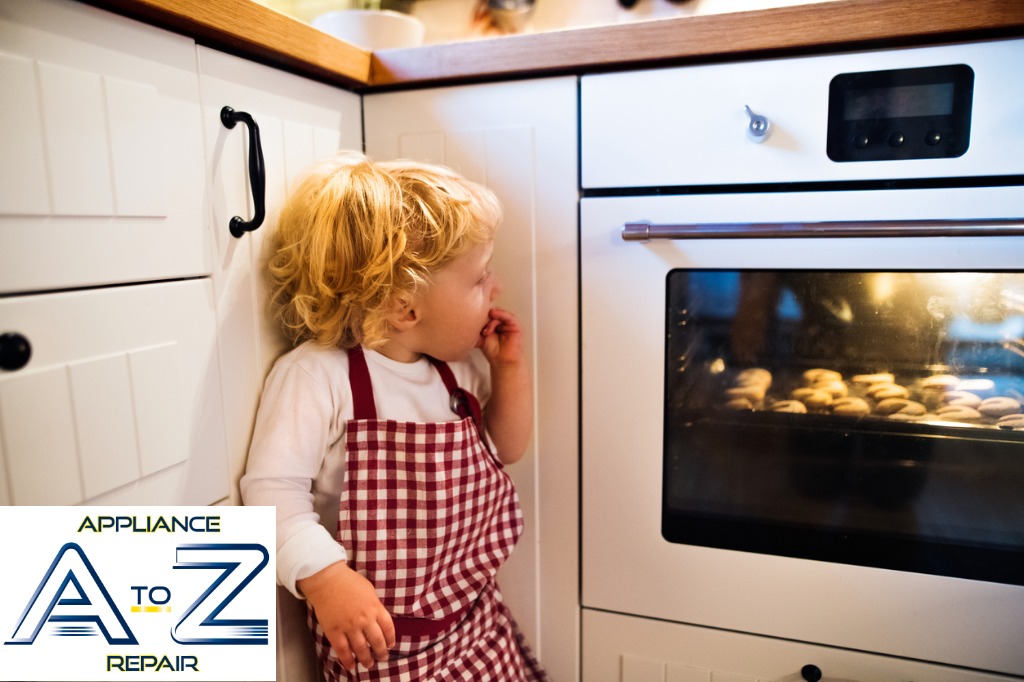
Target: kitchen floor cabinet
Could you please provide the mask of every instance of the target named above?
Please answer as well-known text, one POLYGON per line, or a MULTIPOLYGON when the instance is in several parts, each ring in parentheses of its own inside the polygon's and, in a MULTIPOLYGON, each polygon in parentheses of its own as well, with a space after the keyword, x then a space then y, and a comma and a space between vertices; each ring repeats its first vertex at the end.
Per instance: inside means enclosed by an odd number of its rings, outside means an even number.
POLYGON ((524 535, 499 579, 508 602, 540 658, 555 680, 578 680, 578 504, 577 493, 578 424, 577 338, 573 332, 577 316, 577 82, 574 77, 367 95, 364 99, 366 150, 372 159, 409 158, 451 166, 471 179, 493 188, 504 206, 504 222, 496 238, 494 268, 504 286, 499 304, 515 312, 531 335, 527 350, 534 368, 536 399, 536 437, 524 460, 508 468, 518 488, 526 524, 524 535))
POLYGON ((816 645, 584 609, 583 614, 583 681, 596 682, 803 682, 802 668, 815 665, 824 680, 855 680, 859 682, 886 682, 920 680, 935 682, 1008 682, 1014 678, 902 659, 816 645))
POLYGON ((0 332, 22 340, 32 354, 0 370, 0 503, 23 505, 78 504, 210 504, 228 497, 228 478, 215 307, 211 281, 212 249, 202 211, 205 171, 195 47, 191 40, 78 3, 16 0, 0 4, 0 72, 5 92, 0 111, 0 294, 0 332))

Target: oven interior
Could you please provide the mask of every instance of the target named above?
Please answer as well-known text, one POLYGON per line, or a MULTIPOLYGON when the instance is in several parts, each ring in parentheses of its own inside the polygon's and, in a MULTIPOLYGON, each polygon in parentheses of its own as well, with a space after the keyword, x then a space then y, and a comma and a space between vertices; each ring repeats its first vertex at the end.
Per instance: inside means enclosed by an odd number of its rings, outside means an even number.
POLYGON ((672 542, 1013 584, 1024 584, 1024 320, 1024 272, 747 270, 674 270, 667 275, 664 448, 662 535, 672 542))

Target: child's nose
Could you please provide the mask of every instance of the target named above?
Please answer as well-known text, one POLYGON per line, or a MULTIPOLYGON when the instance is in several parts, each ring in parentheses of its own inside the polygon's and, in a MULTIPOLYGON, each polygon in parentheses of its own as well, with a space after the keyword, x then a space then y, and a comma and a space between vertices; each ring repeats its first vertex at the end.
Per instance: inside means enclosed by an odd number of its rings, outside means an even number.
POLYGON ((496 275, 492 274, 492 285, 490 299, 492 302, 498 299, 502 291, 502 282, 496 275))

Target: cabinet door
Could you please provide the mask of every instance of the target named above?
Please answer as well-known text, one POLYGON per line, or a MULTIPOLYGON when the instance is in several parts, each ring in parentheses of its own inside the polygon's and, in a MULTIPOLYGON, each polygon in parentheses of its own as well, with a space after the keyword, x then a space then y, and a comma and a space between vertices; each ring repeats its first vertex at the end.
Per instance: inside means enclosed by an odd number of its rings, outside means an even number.
POLYGON ((314 161, 333 155, 340 149, 362 149, 361 106, 357 95, 206 48, 199 48, 203 118, 208 163, 209 193, 205 219, 212 229, 216 246, 215 283, 225 389, 230 456, 234 483, 242 475, 257 404, 264 379, 273 361, 285 350, 287 343, 270 318, 263 264, 265 242, 276 226, 277 215, 294 178, 314 161), (220 113, 224 105, 251 115, 258 125, 266 171, 266 219, 263 225, 237 239, 228 232, 233 215, 248 220, 253 216, 253 201, 248 174, 249 131, 241 122, 230 130, 221 123, 220 113))
MULTIPOLYGON (((362 149, 361 102, 357 95, 206 48, 199 48, 203 119, 209 179, 208 202, 204 209, 216 243, 214 279, 223 380, 232 501, 239 503, 237 483, 243 473, 263 381, 274 360, 289 346, 270 317, 264 271, 264 246, 277 221, 277 215, 291 185, 299 173, 316 160, 335 154, 340 149, 362 149), (258 125, 266 171, 266 219, 263 226, 236 239, 227 229, 233 215, 248 220, 254 215, 248 170, 248 129, 241 123, 231 130, 222 126, 219 113, 224 105, 251 115, 258 125)), ((278 679, 311 681, 321 678, 305 621, 305 607, 282 589, 278 601, 278 679)))
POLYGON ((528 352, 536 375, 536 437, 525 459, 508 469, 518 487, 527 529, 498 581, 527 637, 554 679, 578 680, 577 531, 577 279, 576 252, 577 208, 577 83, 574 77, 369 95, 364 98, 367 155, 376 160, 404 157, 451 166, 471 179, 491 187, 502 201, 505 219, 496 239, 494 266, 505 290, 498 304, 515 311, 529 332, 528 352))
POLYGON ((26 366, 0 372, 0 473, 0 504, 25 505, 120 504, 207 505, 227 497, 228 483, 212 287, 209 279, 0 298, 0 314, 5 332, 21 334, 32 349, 26 366))
POLYGON ((194 44, 191 40, 78 3, 49 0, 11 0, 0 4, 0 80, 5 90, 0 102, 0 255, 0 292, 21 292, 209 274, 209 241, 202 222, 203 154, 194 44))

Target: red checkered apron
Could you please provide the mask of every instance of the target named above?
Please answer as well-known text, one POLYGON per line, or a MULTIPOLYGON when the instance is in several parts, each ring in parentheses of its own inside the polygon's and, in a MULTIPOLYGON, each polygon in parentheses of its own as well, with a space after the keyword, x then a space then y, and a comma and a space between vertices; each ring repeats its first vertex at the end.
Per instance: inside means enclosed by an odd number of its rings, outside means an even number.
POLYGON ((348 351, 355 415, 346 428, 346 480, 341 494, 338 539, 348 552, 350 566, 368 579, 394 620, 398 640, 388 660, 351 673, 342 667, 311 610, 309 619, 326 680, 410 680, 524 682, 548 679, 528 648, 497 588, 495 575, 512 550, 523 528, 522 518, 514 485, 482 440, 481 408, 474 397, 460 388, 447 364, 431 359, 451 395, 452 407, 462 420, 432 423, 377 420, 368 370, 360 347, 348 351))

